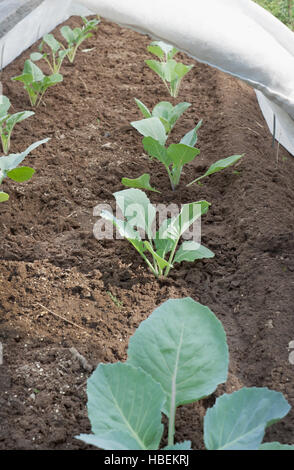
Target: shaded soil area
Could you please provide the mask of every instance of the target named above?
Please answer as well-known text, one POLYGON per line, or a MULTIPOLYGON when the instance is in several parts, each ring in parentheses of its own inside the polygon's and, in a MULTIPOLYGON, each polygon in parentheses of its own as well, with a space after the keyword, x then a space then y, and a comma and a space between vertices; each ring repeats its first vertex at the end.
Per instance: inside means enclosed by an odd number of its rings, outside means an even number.
MULTIPOLYGON (((91 432, 86 407, 86 380, 98 363, 124 360, 129 339, 142 320, 146 319, 158 305, 169 299, 189 296, 210 308, 222 323, 226 332, 230 353, 230 369, 228 381, 217 389, 213 396, 177 410, 176 441, 190 439, 194 449, 203 449, 203 417, 218 395, 247 386, 265 387, 282 392, 293 408, 284 419, 268 429, 264 440, 294 443, 294 365, 289 362, 289 342, 294 339, 294 246, 293 189, 294 159, 281 146, 272 148, 272 139, 258 106, 253 90, 237 80, 181 54, 176 57, 187 64, 196 64, 183 81, 178 98, 170 98, 163 84, 143 61, 151 56, 146 49, 151 39, 103 20, 98 30, 79 50, 74 65, 63 63, 63 83, 49 90, 34 116, 15 127, 11 152, 21 151, 34 141, 47 137, 52 139, 26 158, 26 164, 35 168, 36 173, 30 181, 22 184, 5 179, 2 189, 10 194, 10 200, 0 206, 1 243, 0 298, 0 340, 3 346, 3 363, 0 368, 0 449, 92 449, 74 438, 77 434, 91 432), (113 193, 123 189, 121 177, 135 178, 144 173, 152 174, 151 182, 161 193, 147 193, 152 203, 181 204, 204 199, 211 203, 211 208, 202 219, 202 243, 215 252, 215 258, 191 263, 177 264, 166 280, 156 280, 128 242, 123 240, 97 240, 92 233, 98 218, 93 211, 98 204, 113 204, 113 193), (176 142, 202 118, 203 124, 199 132, 200 155, 184 168, 178 191, 171 191, 167 175, 162 165, 150 161, 143 150, 141 137, 128 123, 142 118, 133 98, 141 99, 151 110, 159 101, 192 103, 172 130, 169 142, 176 142), (202 185, 185 186, 218 159, 241 152, 246 154, 237 165, 204 180, 202 185)), ((25 59, 38 48, 36 43, 2 72, 3 93, 9 97, 16 111, 30 109, 27 97, 21 85, 9 79, 21 73, 25 59)), ((75 16, 66 23, 74 27, 82 22, 75 16)), ((59 37, 59 26, 54 33, 59 37)))

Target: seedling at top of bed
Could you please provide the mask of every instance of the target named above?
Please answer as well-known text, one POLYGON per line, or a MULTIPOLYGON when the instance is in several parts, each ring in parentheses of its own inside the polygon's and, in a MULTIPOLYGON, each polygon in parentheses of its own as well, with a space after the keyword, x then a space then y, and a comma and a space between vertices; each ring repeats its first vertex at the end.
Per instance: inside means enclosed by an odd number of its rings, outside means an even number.
POLYGON ((2 147, 4 154, 8 154, 10 147, 11 134, 15 125, 33 115, 35 113, 31 111, 24 111, 11 114, 8 111, 11 106, 10 99, 3 95, 0 95, 0 133, 1 137, 2 147))
MULTIPOLYGON (((50 138, 48 138, 38 141, 29 146, 25 151, 17 154, 11 154, 6 156, 0 157, 0 186, 6 177, 16 182, 23 182, 28 180, 32 177, 35 172, 35 169, 25 166, 19 167, 19 165, 24 159, 28 154, 40 145, 47 142, 50 138)), ((0 202, 8 201, 9 196, 6 192, 0 191, 0 202)))
POLYGON ((142 190, 132 188, 114 193, 117 205, 123 214, 124 220, 118 218, 108 211, 104 209, 100 214, 102 218, 111 222, 118 230, 120 235, 128 240, 139 253, 146 263, 153 274, 157 277, 167 277, 174 263, 179 263, 183 261, 188 261, 192 262, 199 259, 214 257, 214 253, 207 248, 194 241, 184 241, 178 249, 179 240, 182 236, 197 219, 207 212, 210 205, 207 201, 201 201, 183 205, 181 210, 178 215, 163 220, 158 230, 156 232, 156 209, 142 190), (144 233, 144 240, 142 239, 140 231, 144 233))
POLYGON ((64 60, 68 53, 68 49, 65 49, 61 42, 56 40, 53 34, 45 34, 39 46, 39 52, 32 53, 29 58, 34 62, 44 59, 48 65, 52 74, 59 73, 61 67, 64 60), (50 49, 51 53, 46 52, 45 47, 46 45, 50 49))
POLYGON ((67 56, 70 62, 73 63, 79 46, 88 38, 92 37, 92 33, 90 31, 94 30, 99 23, 101 23, 99 19, 88 20, 84 17, 82 17, 84 24, 81 28, 77 27, 72 30, 68 25, 61 28, 60 31, 67 43, 67 56))
POLYGON ((49 87, 53 86, 59 83, 63 80, 63 76, 59 73, 52 74, 48 76, 44 74, 40 68, 29 59, 25 61, 23 72, 21 75, 12 78, 12 80, 19 81, 23 83, 24 88, 27 92, 30 100, 31 106, 35 106, 38 107, 42 100, 44 95, 49 87))
MULTIPOLYGON (((181 175, 184 165, 193 161, 200 152, 199 148, 195 148, 198 139, 197 132, 202 124, 201 120, 195 128, 190 131, 182 138, 178 144, 171 144, 167 149, 165 144, 168 137, 164 125, 159 117, 150 117, 139 121, 130 122, 132 126, 141 133, 144 137, 142 141, 144 149, 151 158, 155 158, 164 165, 168 174, 172 190, 175 190, 179 183, 181 175)), ((220 160, 211 165, 205 174, 197 178, 187 185, 188 186, 212 174, 222 170, 236 163, 243 155, 234 155, 220 160)), ((136 187, 143 189, 150 190, 149 179, 148 180, 148 187, 143 185, 140 177, 134 180, 136 187), (137 185, 140 181, 140 186, 137 185)), ((128 186, 133 186, 132 179, 123 178, 122 183, 128 186)), ((145 174, 145 181, 147 175, 150 179, 150 175, 145 174)))
POLYGON ((179 90, 181 82, 184 76, 192 69, 193 65, 188 66, 176 61, 173 57, 179 52, 176 48, 161 41, 153 41, 147 48, 147 50, 157 56, 161 60, 145 60, 145 62, 151 70, 152 69, 161 78, 165 85, 169 93, 173 97, 177 97, 179 90))
POLYGON ((190 103, 184 102, 178 104, 174 106, 170 103, 165 101, 156 104, 151 113, 146 105, 139 100, 135 98, 135 102, 142 113, 145 119, 155 117, 159 118, 164 126, 166 134, 169 134, 173 128, 175 124, 179 118, 191 105, 190 103))
MULTIPOLYGON (((164 427, 161 421, 162 413, 168 418, 168 444, 161 450, 191 450, 191 441, 174 443, 176 412, 178 407, 200 400, 212 394, 220 384, 225 382, 228 374, 229 356, 225 332, 221 323, 209 308, 189 298, 167 300, 161 305, 145 320, 141 323, 129 342, 126 363, 100 364, 87 381, 88 414, 93 434, 82 434, 76 437, 84 442, 106 450, 158 450, 163 436, 164 427)), ((230 394, 225 394, 217 398, 213 407, 208 409, 204 418, 204 443, 207 450, 294 450, 294 446, 278 444, 278 442, 262 443, 266 428, 286 415, 291 407, 281 393, 264 388, 243 388, 230 394)))

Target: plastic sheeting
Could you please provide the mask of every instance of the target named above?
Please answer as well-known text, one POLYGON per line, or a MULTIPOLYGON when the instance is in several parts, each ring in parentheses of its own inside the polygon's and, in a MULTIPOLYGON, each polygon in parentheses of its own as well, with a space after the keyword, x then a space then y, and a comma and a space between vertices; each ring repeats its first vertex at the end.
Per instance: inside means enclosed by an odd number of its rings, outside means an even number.
POLYGON ((130 0, 81 0, 72 2, 72 6, 84 5, 92 11, 112 21, 169 43, 199 61, 210 65, 239 78, 255 88, 260 106, 270 130, 273 131, 273 115, 276 116, 276 137, 289 152, 294 156, 294 33, 268 12, 250 0, 150 0, 146 1, 130 0))

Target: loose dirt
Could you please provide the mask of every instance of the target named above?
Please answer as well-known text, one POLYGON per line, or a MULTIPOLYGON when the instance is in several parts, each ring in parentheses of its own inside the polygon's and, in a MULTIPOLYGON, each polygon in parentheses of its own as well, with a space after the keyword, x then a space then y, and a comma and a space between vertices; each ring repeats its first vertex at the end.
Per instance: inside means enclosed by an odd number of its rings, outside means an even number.
MULTIPOLYGON (((203 449, 203 417, 217 396, 248 386, 266 387, 282 392, 292 407, 290 413, 266 432, 265 440, 294 444, 294 365, 289 362, 288 343, 294 339, 294 248, 293 189, 294 159, 281 146, 272 148, 272 138, 258 106, 254 91, 242 82, 180 54, 176 57, 187 64, 195 65, 183 81, 178 98, 170 98, 163 84, 143 61, 151 56, 146 49, 151 39, 101 19, 99 29, 79 50, 74 65, 63 63, 64 82, 49 90, 34 116, 15 127, 11 150, 15 154, 37 140, 47 137, 52 139, 28 156, 25 162, 37 170, 31 181, 20 184, 5 179, 2 189, 10 194, 10 200, 0 206, 1 245, 0 296, 0 340, 3 346, 3 363, 0 367, 0 449, 91 449, 73 436, 91 431, 86 408, 86 380, 99 362, 125 361, 128 340, 143 319, 167 299, 189 296, 209 307, 221 321, 226 332, 230 353, 230 370, 228 380, 209 398, 177 409, 176 440, 191 439, 194 449, 203 449), (156 280, 128 242, 123 240, 97 240, 93 234, 93 226, 99 219, 93 212, 97 204, 113 204, 113 192, 124 189, 120 181, 123 176, 134 178, 144 173, 152 174, 151 182, 161 193, 147 193, 153 203, 185 203, 204 199, 212 203, 209 212, 202 219, 202 242, 216 253, 213 259, 176 265, 167 280, 156 280), (142 118, 133 98, 138 98, 152 109, 159 101, 186 102, 192 103, 174 127, 168 142, 176 142, 202 118, 198 146, 201 152, 194 162, 185 166, 178 191, 171 191, 167 175, 162 165, 150 161, 143 149, 141 136, 128 123, 142 118), (237 165, 186 188, 186 184, 202 174, 215 160, 239 153, 246 153, 237 165), (80 361, 77 352, 85 358, 86 364, 80 361)), ((31 109, 21 83, 13 82, 9 79, 22 72, 24 61, 37 47, 37 42, 2 72, 3 93, 9 97, 16 111, 31 109)), ((65 24, 80 25, 81 19, 74 17, 65 24)), ((54 32, 60 39, 59 26, 54 32)))

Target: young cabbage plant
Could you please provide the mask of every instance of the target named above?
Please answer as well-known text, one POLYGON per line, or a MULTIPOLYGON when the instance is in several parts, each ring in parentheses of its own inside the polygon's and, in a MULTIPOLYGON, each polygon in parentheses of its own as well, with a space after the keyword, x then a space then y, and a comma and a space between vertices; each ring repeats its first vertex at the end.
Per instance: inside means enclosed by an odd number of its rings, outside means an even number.
POLYGON ((101 22, 99 19, 88 20, 84 16, 82 19, 84 24, 81 28, 79 27, 72 29, 68 26, 63 26, 60 30, 63 37, 67 43, 67 56, 71 64, 74 62, 77 51, 80 45, 88 38, 92 37, 92 33, 89 31, 95 30, 97 25, 101 22))
POLYGON ((157 73, 164 83, 169 93, 173 97, 177 97, 179 90, 181 82, 184 76, 192 69, 193 65, 188 66, 184 64, 173 59, 173 58, 178 51, 176 48, 161 41, 153 41, 147 48, 147 50, 157 56, 161 60, 144 60, 150 69, 157 73))
POLYGON ((117 206, 120 210, 124 218, 124 220, 118 218, 106 210, 101 211, 101 217, 109 221, 117 228, 120 235, 128 240, 139 253, 148 266, 151 271, 157 278, 161 277, 167 277, 174 264, 184 261, 193 261, 205 258, 210 258, 214 257, 214 253, 207 248, 194 241, 184 241, 178 249, 179 241, 183 235, 196 220, 207 212, 210 205, 207 201, 201 201, 183 205, 179 214, 173 217, 164 219, 156 232, 156 208, 152 205, 144 192, 139 189, 132 188, 114 193, 117 206), (143 232, 145 239, 140 235, 143 232))
MULTIPOLYGON (((32 177, 35 172, 35 169, 25 166, 18 167, 19 165, 24 159, 27 155, 40 145, 45 143, 50 139, 48 138, 41 140, 36 142, 31 145, 23 152, 16 154, 11 154, 6 156, 0 157, 0 186, 6 177, 16 182, 23 182, 28 180, 32 177)), ((6 192, 0 191, 0 202, 8 201, 9 196, 6 192)))
POLYGON ((59 73, 52 74, 48 76, 44 74, 40 68, 29 59, 25 61, 23 72, 21 75, 12 78, 12 80, 19 81, 23 83, 24 88, 27 92, 30 100, 31 106, 35 106, 38 107, 42 100, 44 95, 48 88, 55 85, 63 80, 63 76, 59 73))
POLYGON ((173 128, 176 122, 179 118, 191 105, 190 103, 184 102, 178 104, 174 106, 170 103, 165 101, 158 103, 153 109, 151 113, 147 106, 139 100, 135 98, 136 103, 143 115, 147 119, 153 117, 159 118, 164 126, 166 134, 169 134, 173 128))
MULTIPOLYGON (((126 361, 109 364, 100 363, 87 382, 87 408, 93 434, 81 434, 75 438, 104 450, 158 450, 163 436, 162 412, 168 420, 168 430, 167 445, 162 450, 191 450, 191 441, 175 443, 176 410, 179 406, 195 402, 212 394, 220 384, 227 380, 229 360, 228 347, 224 330, 221 323, 209 308, 189 298, 167 300, 161 305, 145 320, 141 323, 129 342, 126 361)), ((281 393, 262 388, 244 388, 229 395, 224 395, 217 399, 214 406, 207 411, 204 420, 204 440, 207 450, 223 450, 294 449, 294 446, 284 446, 278 443, 261 443, 267 426, 284 417, 291 408, 281 393)))
POLYGON ((44 59, 48 65, 52 74, 56 74, 60 72, 60 69, 65 58, 69 50, 64 48, 63 44, 56 40, 53 34, 45 34, 40 44, 39 48, 39 52, 32 53, 29 58, 34 62, 44 59), (45 47, 49 48, 50 52, 46 52, 45 47))
POLYGON ((10 109, 11 105, 9 98, 3 95, 0 95, 0 131, 2 147, 4 154, 8 154, 10 147, 11 136, 14 126, 18 123, 22 121, 35 114, 34 112, 30 111, 24 111, 11 114, 7 111, 10 109))
MULTIPOLYGON (((190 131, 182 138, 178 144, 171 144, 167 149, 165 144, 168 137, 165 131, 165 128, 159 117, 150 117, 148 118, 131 122, 131 125, 140 133, 144 136, 142 141, 144 149, 151 158, 154 158, 164 165, 168 174, 172 190, 175 190, 179 183, 184 165, 193 161, 196 156, 200 153, 199 149, 195 147, 198 139, 197 132, 202 124, 201 120, 195 128, 190 131)), ((187 187, 203 178, 220 171, 236 163, 243 155, 233 155, 220 160, 211 165, 204 175, 197 178, 187 185, 187 187)), ((123 184, 131 186, 132 180, 127 181, 123 178, 123 184)), ((151 189, 141 185, 141 189, 151 189)))
MULTIPOLYGON (((178 144, 171 144, 167 149, 165 144, 168 137, 164 125, 159 117, 154 116, 138 121, 131 122, 131 125, 140 133, 144 136, 142 143, 145 150, 151 158, 154 158, 165 166, 170 182, 172 190, 175 190, 179 183, 183 167, 185 164, 191 162, 200 152, 199 148, 195 148, 198 138, 197 133, 203 121, 199 122, 196 127, 187 133, 178 144)), ((122 179, 122 183, 129 186, 133 185, 131 180, 122 179)), ((141 189, 151 189, 142 185, 140 185, 141 189)))

